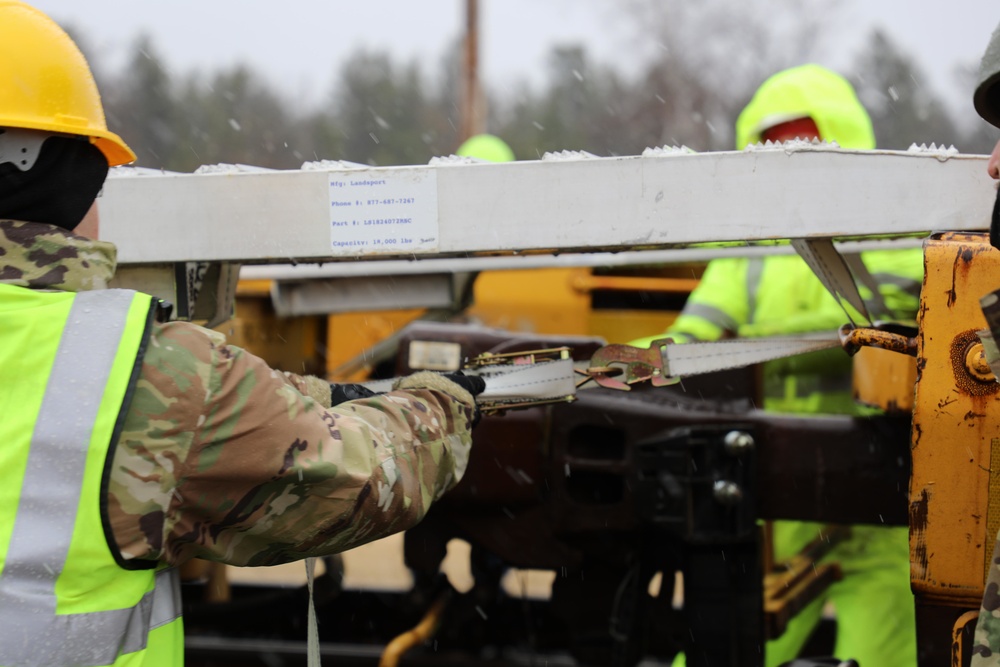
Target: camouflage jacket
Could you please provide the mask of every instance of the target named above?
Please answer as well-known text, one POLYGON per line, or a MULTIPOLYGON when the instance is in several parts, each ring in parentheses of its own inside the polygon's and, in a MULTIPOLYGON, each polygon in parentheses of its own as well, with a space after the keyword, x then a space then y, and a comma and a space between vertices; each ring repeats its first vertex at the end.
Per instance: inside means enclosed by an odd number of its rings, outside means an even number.
MULTIPOLYGON (((115 541, 123 557, 178 564, 197 557, 239 565, 269 565, 345 550, 415 525, 434 501, 459 480, 468 459, 473 400, 465 390, 447 381, 392 392, 328 408, 315 399, 330 388, 316 379, 275 371, 249 352, 226 344, 223 335, 189 323, 175 322, 154 325, 114 457, 108 485, 107 510, 115 541)), ((109 243, 89 240, 49 225, 0 220, 0 282, 35 289, 74 291, 105 288, 115 269, 115 248, 109 243)))

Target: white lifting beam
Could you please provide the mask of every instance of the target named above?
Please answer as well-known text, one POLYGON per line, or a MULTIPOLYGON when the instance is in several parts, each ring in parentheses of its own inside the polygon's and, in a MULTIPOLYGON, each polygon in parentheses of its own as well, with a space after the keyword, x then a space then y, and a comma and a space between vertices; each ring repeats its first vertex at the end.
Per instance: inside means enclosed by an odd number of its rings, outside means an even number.
POLYGON ((544 254, 662 249, 700 242, 912 234, 940 230, 987 230, 996 189, 986 174, 984 156, 960 155, 951 150, 856 151, 799 143, 741 151, 694 154, 676 149, 649 149, 642 156, 598 158, 584 154, 565 154, 551 159, 506 163, 472 163, 465 159, 436 159, 426 166, 373 168, 342 163, 309 163, 300 170, 273 171, 245 168, 190 174, 115 169, 100 198, 101 237, 118 245, 120 263, 124 266, 199 261, 270 264, 380 259, 449 258, 477 255, 544 254))

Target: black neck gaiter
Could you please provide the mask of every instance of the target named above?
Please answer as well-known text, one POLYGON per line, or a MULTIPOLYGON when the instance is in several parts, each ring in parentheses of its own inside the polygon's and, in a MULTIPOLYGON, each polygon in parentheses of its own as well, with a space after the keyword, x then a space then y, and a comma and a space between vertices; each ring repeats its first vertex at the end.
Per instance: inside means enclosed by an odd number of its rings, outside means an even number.
POLYGON ((70 230, 79 224, 103 186, 109 169, 107 161, 99 149, 87 140, 55 136, 45 140, 35 163, 30 170, 23 172, 10 163, 0 164, 0 219, 5 219, 52 224, 70 230))

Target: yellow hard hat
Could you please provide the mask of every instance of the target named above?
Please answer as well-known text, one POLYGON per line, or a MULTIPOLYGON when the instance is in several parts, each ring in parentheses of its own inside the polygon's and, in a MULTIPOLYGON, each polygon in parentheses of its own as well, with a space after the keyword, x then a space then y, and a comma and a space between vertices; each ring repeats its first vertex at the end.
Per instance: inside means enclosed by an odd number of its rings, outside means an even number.
POLYGON ((111 167, 135 161, 136 156, 120 137, 108 130, 98 89, 86 60, 72 39, 47 15, 19 0, 0 0, 0 127, 22 128, 87 137, 105 156, 111 167))

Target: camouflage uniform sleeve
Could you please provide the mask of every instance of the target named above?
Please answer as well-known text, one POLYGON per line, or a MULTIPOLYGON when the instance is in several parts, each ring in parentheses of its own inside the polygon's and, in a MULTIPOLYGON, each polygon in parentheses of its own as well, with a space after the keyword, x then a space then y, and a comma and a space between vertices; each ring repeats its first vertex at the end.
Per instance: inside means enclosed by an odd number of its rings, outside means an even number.
POLYGON ((457 387, 403 389, 325 409, 306 394, 306 378, 275 371, 247 351, 226 344, 222 335, 189 324, 169 323, 155 329, 113 459, 109 483, 108 512, 114 537, 124 557, 178 564, 195 557, 241 565, 268 565, 345 550, 416 525, 434 501, 461 478, 471 445, 470 426, 474 407, 457 387))
POLYGON ((983 600, 975 631, 972 650, 971 667, 997 667, 1000 663, 1000 533, 995 543, 985 588, 983 600))

